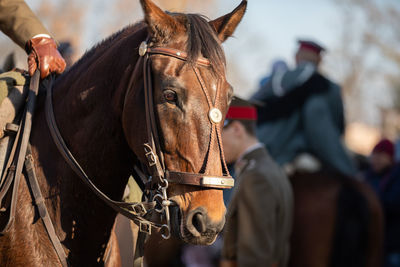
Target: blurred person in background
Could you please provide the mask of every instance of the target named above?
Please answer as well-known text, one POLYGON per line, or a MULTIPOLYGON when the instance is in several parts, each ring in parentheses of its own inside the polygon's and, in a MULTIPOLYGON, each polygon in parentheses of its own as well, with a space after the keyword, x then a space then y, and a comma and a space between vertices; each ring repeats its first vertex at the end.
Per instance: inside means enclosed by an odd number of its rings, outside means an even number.
MULTIPOLYGON (((273 77, 275 79, 288 70, 288 66, 284 60, 278 59, 279 60, 275 60, 272 65, 270 74, 266 76, 260 80, 259 85, 261 87, 265 86, 271 79, 273 77)), ((266 92, 263 90, 258 90, 255 95, 253 95, 252 99, 262 99, 264 98, 263 94, 266 92)))
POLYGON ((259 142, 255 134, 257 114, 255 108, 248 102, 239 98, 235 97, 232 102, 227 114, 222 133, 224 152, 227 163, 235 163, 235 185, 226 216, 226 224, 223 234, 223 242, 221 266, 236 266, 245 267, 250 266, 254 267, 259 266, 268 267, 287 266, 289 255, 289 240, 292 228, 293 206, 293 195, 290 183, 283 171, 273 160, 269 155, 263 144, 259 142))
POLYGON ((374 147, 370 156, 370 169, 365 172, 364 175, 365 181, 370 184, 378 196, 381 202, 385 218, 385 239, 384 243, 385 259, 384 267, 400 267, 400 164, 395 163, 394 156, 395 146, 389 139, 383 139, 374 147))
POLYGON ((398 139, 395 142, 395 155, 394 157, 396 162, 400 162, 400 138, 396 138, 398 139))
POLYGON ((326 50, 320 45, 310 40, 300 40, 296 56, 296 69, 275 73, 250 100, 259 105, 258 112, 259 118, 257 136, 266 146, 272 157, 290 174, 297 170, 314 172, 323 168, 350 176, 355 175, 356 171, 352 161, 346 151, 341 139, 345 128, 341 90, 340 86, 331 81, 319 72, 319 68, 322 58, 322 53, 326 50))
POLYGON ((52 72, 60 74, 64 71, 66 64, 64 60, 58 51, 56 43, 47 30, 42 24, 29 7, 23 0, 0 0, 0 30, 13 40, 18 45, 28 53, 28 71, 31 76, 33 75, 36 69, 39 69, 41 78, 45 78, 52 72))
POLYGON ((64 59, 66 63, 66 69, 69 69, 73 64, 74 63, 73 58, 74 51, 70 42, 68 41, 63 41, 59 43, 58 50, 61 55, 64 59))

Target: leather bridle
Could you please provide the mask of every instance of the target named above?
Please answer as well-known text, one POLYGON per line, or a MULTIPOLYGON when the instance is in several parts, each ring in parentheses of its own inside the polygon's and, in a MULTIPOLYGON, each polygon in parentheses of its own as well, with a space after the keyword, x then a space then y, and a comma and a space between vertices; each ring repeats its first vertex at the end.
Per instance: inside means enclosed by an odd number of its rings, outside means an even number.
POLYGON ((216 140, 219 148, 222 164, 223 176, 213 176, 202 173, 193 173, 170 171, 166 169, 159 139, 154 104, 151 71, 151 56, 158 55, 172 57, 186 62, 188 58, 186 53, 175 49, 159 47, 149 47, 146 42, 142 42, 139 49, 140 58, 136 64, 127 90, 131 90, 134 86, 140 71, 140 66, 143 65, 143 74, 147 135, 147 141, 144 145, 146 162, 141 163, 146 166, 148 175, 144 174, 141 166, 135 166, 135 170, 146 184, 144 195, 144 201, 139 203, 132 203, 116 201, 111 199, 96 187, 73 156, 65 143, 57 126, 54 115, 52 100, 52 86, 47 87, 46 110, 46 117, 51 135, 59 151, 66 161, 74 171, 93 192, 104 202, 116 211, 132 220, 138 225, 141 232, 151 234, 151 228, 160 229, 163 238, 168 239, 171 231, 169 207, 175 203, 167 197, 167 190, 169 183, 195 186, 213 189, 233 188, 234 180, 229 174, 225 161, 221 141, 220 124, 223 120, 221 111, 217 108, 219 97, 219 85, 217 89, 214 104, 211 100, 199 71, 197 65, 210 67, 210 62, 204 58, 199 58, 192 66, 194 72, 206 97, 209 108, 209 119, 211 124, 210 143, 206 155, 204 172, 206 172, 209 158, 209 153, 216 140), (152 210, 164 215, 167 224, 160 224, 149 220, 144 217, 152 210))

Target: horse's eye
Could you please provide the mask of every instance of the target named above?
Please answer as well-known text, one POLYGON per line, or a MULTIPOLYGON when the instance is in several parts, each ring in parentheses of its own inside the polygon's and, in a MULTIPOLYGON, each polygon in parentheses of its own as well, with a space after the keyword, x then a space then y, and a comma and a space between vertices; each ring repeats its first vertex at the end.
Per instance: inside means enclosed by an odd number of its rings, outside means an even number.
POLYGON ((171 90, 165 90, 164 93, 164 97, 166 101, 171 102, 176 102, 177 98, 176 92, 175 92, 171 90))

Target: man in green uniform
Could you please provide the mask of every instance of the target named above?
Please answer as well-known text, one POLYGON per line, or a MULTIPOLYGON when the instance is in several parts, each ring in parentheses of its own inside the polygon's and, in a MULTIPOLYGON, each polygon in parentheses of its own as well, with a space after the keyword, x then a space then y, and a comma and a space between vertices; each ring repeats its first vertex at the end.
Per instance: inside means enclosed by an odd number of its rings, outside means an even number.
POLYGON ((0 0, 0 30, 10 37, 11 39, 28 53, 28 70, 30 75, 33 75, 36 69, 40 70, 42 80, 51 73, 62 73, 65 68, 65 61, 57 50, 56 42, 51 37, 49 33, 37 18, 27 4, 22 0, 0 0))
POLYGON ((257 114, 255 108, 242 99, 234 98, 228 112, 222 134, 222 138, 226 162, 235 164, 235 188, 228 209, 223 238, 222 260, 221 267, 234 266, 245 267, 249 266, 276 267, 287 266, 289 255, 289 240, 291 232, 293 212, 293 193, 288 179, 281 168, 272 160, 264 146, 256 138, 255 133, 257 114))

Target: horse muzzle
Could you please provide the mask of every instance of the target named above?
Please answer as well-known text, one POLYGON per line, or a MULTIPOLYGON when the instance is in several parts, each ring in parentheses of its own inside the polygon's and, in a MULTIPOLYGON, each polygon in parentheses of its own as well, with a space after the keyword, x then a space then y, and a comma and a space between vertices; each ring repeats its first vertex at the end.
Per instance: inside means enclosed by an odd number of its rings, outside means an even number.
POLYGON ((173 218, 172 223, 172 233, 176 236, 180 237, 183 241, 190 244, 199 245, 208 245, 212 244, 215 240, 217 236, 222 230, 224 226, 225 222, 225 216, 221 221, 217 222, 213 222, 208 216, 206 210, 202 207, 197 208, 188 212, 186 216, 182 216, 182 212, 177 206, 172 209, 173 218))

